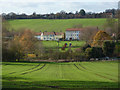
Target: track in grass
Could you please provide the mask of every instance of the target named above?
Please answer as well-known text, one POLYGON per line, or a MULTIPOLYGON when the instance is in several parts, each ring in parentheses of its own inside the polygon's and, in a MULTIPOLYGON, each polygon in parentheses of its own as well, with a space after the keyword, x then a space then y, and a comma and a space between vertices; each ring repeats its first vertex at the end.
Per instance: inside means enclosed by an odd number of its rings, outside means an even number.
MULTIPOLYGON (((87 70, 89 72, 94 74, 102 78, 103 78, 117 82, 117 80, 109 78, 100 74, 94 72, 90 70, 91 71, 89 71, 84 67, 80 64, 79 65, 83 70, 81 71, 86 71, 87 70)), ((75 63, 74 65, 80 70, 81 70, 75 63)))
POLYGON ((39 64, 34 67, 26 70, 26 71, 34 69, 38 67, 39 66, 41 65, 39 64))
POLYGON ((74 65, 75 67, 80 70, 83 71, 83 70, 79 68, 75 63, 74 65))
POLYGON ((17 87, 21 87, 25 88, 27 87, 29 88, 34 87, 38 88, 40 87, 57 88, 55 89, 60 88, 65 87, 63 88, 68 88, 73 87, 71 88, 84 87, 93 87, 93 86, 97 88, 98 87, 117 87, 118 77, 116 77, 118 72, 117 67, 117 63, 101 62, 78 62, 60 63, 28 63, 28 65, 23 65, 27 63, 20 63, 16 62, 14 63, 10 63, 10 65, 3 65, 3 83, 3 87, 12 87, 10 88, 17 87), (7 73, 11 71, 13 71, 13 74, 9 74, 7 73), (22 65, 16 65, 18 64, 24 64, 22 65), (18 72, 16 73, 14 75, 14 72, 18 72), (106 74, 110 74, 110 75, 106 75, 106 74), (113 76, 110 76, 111 74, 113 76), (30 66, 33 65, 32 67, 30 66), (113 71, 110 71, 111 70, 113 71), (95 86, 96 85, 98 86, 95 86))
MULTIPOLYGON (((34 69, 38 67, 39 66, 41 65, 39 64, 34 67, 23 71, 22 72, 34 69)), ((18 73, 16 72, 10 72, 12 73, 8 73, 11 74, 18 73)))
POLYGON ((45 67, 46 64, 43 65, 43 66, 39 68, 28 72, 23 73, 20 75, 28 74, 39 70, 43 68, 44 67, 45 67))

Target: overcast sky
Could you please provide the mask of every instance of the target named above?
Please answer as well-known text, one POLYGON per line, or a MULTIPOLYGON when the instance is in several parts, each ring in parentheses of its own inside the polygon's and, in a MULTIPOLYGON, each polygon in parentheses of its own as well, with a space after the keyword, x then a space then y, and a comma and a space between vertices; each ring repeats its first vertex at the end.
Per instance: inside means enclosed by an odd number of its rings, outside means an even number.
POLYGON ((84 9, 87 12, 102 12, 106 10, 106 9, 110 9, 114 8, 117 9, 118 7, 118 1, 120 0, 99 0, 101 1, 95 0, 83 0, 85 1, 77 0, 49 0, 49 3, 48 0, 22 0, 20 1, 16 0, 0 0, 0 14, 3 13, 8 13, 13 12, 21 14, 21 13, 32 14, 34 12, 41 14, 52 13, 56 13, 61 11, 62 10, 66 11, 67 12, 72 12, 74 13, 76 11, 80 11, 80 9, 84 9))

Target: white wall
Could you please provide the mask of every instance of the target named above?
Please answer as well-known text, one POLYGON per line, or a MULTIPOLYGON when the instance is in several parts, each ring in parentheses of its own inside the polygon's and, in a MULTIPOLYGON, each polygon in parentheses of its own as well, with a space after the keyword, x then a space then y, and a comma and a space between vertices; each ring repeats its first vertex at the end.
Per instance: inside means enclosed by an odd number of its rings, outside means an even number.
POLYGON ((78 39, 79 41, 79 37, 80 31, 66 31, 65 35, 66 33, 66 39, 69 40, 70 40, 70 38, 74 39, 78 39))

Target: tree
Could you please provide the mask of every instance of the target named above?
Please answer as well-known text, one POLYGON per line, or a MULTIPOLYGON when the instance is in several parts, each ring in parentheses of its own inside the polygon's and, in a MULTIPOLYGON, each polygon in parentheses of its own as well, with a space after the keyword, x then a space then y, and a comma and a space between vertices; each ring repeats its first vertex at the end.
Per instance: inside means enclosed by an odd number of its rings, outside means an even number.
POLYGON ((9 30, 10 26, 8 22, 4 19, 2 21, 2 59, 3 61, 7 60, 5 61, 9 60, 13 60, 14 58, 13 54, 9 49, 9 43, 11 40, 9 37, 11 36, 11 32, 9 30))
POLYGON ((103 43, 103 47, 101 48, 103 48, 103 52, 105 56, 109 56, 109 57, 113 56, 113 52, 115 47, 115 43, 112 41, 106 41, 103 43))
POLYGON ((24 29, 26 30, 20 30, 22 31, 18 32, 14 35, 14 39, 9 42, 9 45, 8 50, 12 53, 11 57, 13 57, 13 61, 14 60, 18 59, 18 61, 21 59, 26 58, 24 57, 28 55, 27 54, 36 52, 35 51, 35 47, 36 39, 34 37, 34 32, 30 31, 32 30, 24 29))
POLYGON ((92 48, 87 48, 85 51, 86 58, 90 59, 90 57, 91 59, 93 55, 92 48))
POLYGON ((84 53, 87 48, 91 48, 92 47, 88 44, 86 44, 82 47, 81 48, 84 53))
POLYGON ((114 18, 108 18, 106 19, 106 22, 104 26, 104 28, 106 33, 107 32, 110 35, 113 36, 113 39, 116 40, 118 35, 118 26, 119 26, 119 23, 118 24, 119 20, 118 21, 115 19, 114 18), (114 35, 114 36, 113 35, 114 35))
POLYGON ((94 35, 98 32, 98 27, 87 27, 85 28, 83 29, 85 30, 81 30, 79 37, 80 41, 81 40, 87 41, 85 42, 90 44, 93 39, 94 35))
MULTIPOLYGON (((118 9, 118 31, 117 36, 117 40, 120 40, 120 9, 118 9)), ((120 2, 119 3, 120 5, 120 2)))
POLYGON ((19 41, 20 38, 17 36, 14 37, 14 38, 10 43, 9 49, 10 51, 13 55, 12 58, 13 56, 14 60, 18 59, 18 61, 23 58, 24 58, 24 56, 23 47, 22 47, 20 42, 19 41))
POLYGON ((98 31, 95 36, 94 35, 93 42, 92 41, 91 46, 97 46, 101 47, 102 46, 104 41, 107 40, 112 40, 112 39, 109 34, 108 34, 104 31, 98 31))
POLYGON ((34 32, 28 29, 24 30, 22 34, 19 36, 19 40, 18 40, 22 47, 24 53, 33 53, 35 49, 36 38, 34 38, 34 32))
MULTIPOLYGON (((118 22, 113 18, 108 18, 107 17, 106 22, 104 26, 106 29, 109 28, 111 28, 111 33, 112 33, 116 32, 114 31, 115 27, 115 24, 118 22)), ((109 32, 110 32, 110 31, 109 30, 109 32)))
POLYGON ((36 16, 36 12, 33 12, 33 16, 36 16))
POLYGON ((81 9, 79 13, 80 13, 81 16, 85 16, 85 14, 86 14, 84 9, 81 9))

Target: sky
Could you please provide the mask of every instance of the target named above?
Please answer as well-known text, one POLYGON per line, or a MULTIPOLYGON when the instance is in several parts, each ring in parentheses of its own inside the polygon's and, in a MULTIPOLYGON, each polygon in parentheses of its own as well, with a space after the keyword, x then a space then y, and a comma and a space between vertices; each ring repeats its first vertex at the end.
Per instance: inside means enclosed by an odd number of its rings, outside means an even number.
POLYGON ((34 13, 32 12, 36 12, 38 14, 43 14, 56 13, 61 11, 62 10, 66 11, 67 12, 71 12, 75 13, 77 11, 81 11, 79 10, 83 9, 87 12, 102 12, 106 10, 107 9, 114 9, 112 8, 117 9, 118 7, 118 1, 120 0, 99 0, 101 1, 95 0, 49 0, 49 3, 48 0, 22 0, 20 1, 16 0, 0 0, 0 14, 3 13, 7 13, 14 12, 18 14, 24 13, 29 14, 27 15, 34 13))

